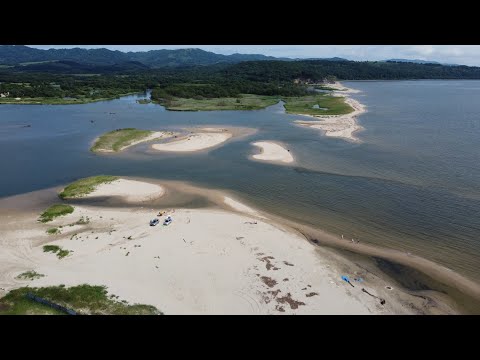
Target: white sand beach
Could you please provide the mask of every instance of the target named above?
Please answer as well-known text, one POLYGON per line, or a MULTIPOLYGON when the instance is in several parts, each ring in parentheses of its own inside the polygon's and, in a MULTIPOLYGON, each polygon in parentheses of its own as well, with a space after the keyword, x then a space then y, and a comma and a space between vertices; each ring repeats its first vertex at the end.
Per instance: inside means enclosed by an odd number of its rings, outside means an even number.
POLYGON ((214 147, 223 143, 231 138, 233 134, 229 131, 225 129, 209 128, 204 128, 199 131, 169 142, 164 143, 154 144, 151 146, 154 150, 174 152, 189 152, 203 150, 214 147))
POLYGON ((366 107, 356 100, 348 97, 348 93, 360 92, 359 91, 345 87, 339 83, 334 84, 329 84, 330 87, 336 87, 340 89, 347 89, 344 91, 333 91, 331 95, 346 97, 345 102, 351 106, 354 110, 353 112, 343 115, 314 115, 316 116, 301 114, 301 115, 314 117, 320 120, 312 121, 296 120, 295 123, 301 126, 305 126, 324 131, 325 136, 339 138, 353 142, 360 142, 359 138, 355 136, 355 133, 363 129, 357 122, 357 117, 365 112, 366 112, 366 107))
MULTIPOLYGON (((187 209, 168 209, 174 221, 168 226, 149 226, 149 222, 161 209, 126 207, 117 208, 87 205, 75 206, 75 211, 71 214, 57 218, 47 224, 37 223, 38 214, 3 218, 0 226, 0 296, 7 291, 22 286, 42 286, 63 284, 70 286, 86 283, 91 284, 106 285, 110 294, 114 294, 131 303, 152 304, 166 314, 365 314, 382 312, 374 301, 358 292, 354 295, 322 259, 314 246, 294 231, 255 216, 256 210, 228 197, 223 200, 231 206, 251 214, 237 214, 217 208, 187 209), (55 244, 72 252, 66 257, 59 260, 54 254, 42 252, 43 244, 55 244), (19 280, 16 276, 30 269, 46 276, 33 280, 19 280), (60 235, 46 235, 46 228, 64 225, 60 235), (68 225, 83 217, 90 219, 89 223, 71 229, 68 225)), ((117 196, 119 184, 133 184, 126 180, 120 180, 97 190, 103 196, 117 196)), ((136 187, 149 188, 151 184, 136 183, 136 187)))
POLYGON ((82 216, 89 216, 90 222, 83 231, 73 230, 53 238, 42 231, 30 232, 21 231, 7 234, 10 239, 23 237, 20 257, 13 251, 2 252, 1 287, 10 288, 23 285, 42 286, 63 284, 70 286, 86 283, 107 285, 110 292, 131 303, 151 304, 167 314, 367 314, 372 311, 358 299, 348 294, 346 287, 331 284, 332 277, 314 251, 314 247, 299 236, 248 216, 234 214, 219 210, 197 210, 175 209, 172 225, 151 227, 148 222, 156 213, 148 210, 77 207, 74 213, 56 221, 52 225, 71 222, 82 216), (32 246, 41 239, 42 243, 54 244, 74 252, 60 260, 54 254, 42 252, 41 246, 32 246), (32 281, 16 280, 15 275, 32 268, 46 277, 32 281), (12 267, 5 278, 4 267, 12 267))
POLYGON ((91 198, 120 197, 127 202, 142 202, 158 198, 164 195, 165 191, 161 186, 154 184, 132 180, 123 179, 119 179, 112 182, 98 185, 94 191, 84 196, 86 198, 91 198))
POLYGON ((285 163, 293 163, 294 159, 291 153, 281 145, 270 141, 262 141, 256 142, 251 144, 260 148, 262 152, 259 154, 253 155, 252 158, 256 160, 276 162, 285 163))

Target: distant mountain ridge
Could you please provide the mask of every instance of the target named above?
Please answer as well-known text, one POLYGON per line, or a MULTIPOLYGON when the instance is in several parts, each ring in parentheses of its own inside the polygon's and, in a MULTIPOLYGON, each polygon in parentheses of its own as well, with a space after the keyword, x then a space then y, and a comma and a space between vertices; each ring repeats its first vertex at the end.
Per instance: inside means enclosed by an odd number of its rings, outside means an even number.
POLYGON ((386 62, 400 62, 407 63, 426 64, 430 64, 448 66, 462 66, 458 64, 445 63, 441 63, 437 61, 432 61, 416 59, 389 59, 387 60, 383 60, 386 62))
POLYGON ((0 47, 0 64, 9 65, 17 65, 25 63, 53 61, 71 61, 79 63, 104 66, 120 64, 130 62, 137 62, 152 68, 198 65, 211 65, 221 63, 236 63, 244 61, 277 60, 275 57, 258 54, 241 54, 223 55, 199 49, 156 50, 152 50, 144 52, 129 52, 125 53, 117 50, 110 50, 105 48, 97 49, 84 49, 80 48, 66 49, 53 49, 43 50, 21 45, 4 45, 0 47))
POLYGON ((432 61, 416 59, 390 59, 386 60, 383 61, 387 62, 404 62, 408 63, 425 64, 438 64, 440 65, 441 63, 436 61, 432 61))

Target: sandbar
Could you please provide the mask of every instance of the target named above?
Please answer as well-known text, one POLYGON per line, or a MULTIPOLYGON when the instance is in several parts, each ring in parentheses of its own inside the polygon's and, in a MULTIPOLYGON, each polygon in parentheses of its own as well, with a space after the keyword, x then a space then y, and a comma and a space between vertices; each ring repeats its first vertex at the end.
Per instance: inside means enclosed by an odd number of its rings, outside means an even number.
POLYGON ((294 159, 291 153, 281 145, 270 141, 262 141, 256 142, 251 144, 258 147, 263 151, 259 154, 253 155, 252 158, 256 160, 277 162, 286 163, 293 163, 294 159))
POLYGON ((203 130, 169 142, 164 143, 154 144, 151 147, 155 150, 159 151, 178 152, 190 152, 208 149, 219 145, 225 142, 231 138, 233 134, 229 131, 225 129, 206 128, 199 130, 203 130))

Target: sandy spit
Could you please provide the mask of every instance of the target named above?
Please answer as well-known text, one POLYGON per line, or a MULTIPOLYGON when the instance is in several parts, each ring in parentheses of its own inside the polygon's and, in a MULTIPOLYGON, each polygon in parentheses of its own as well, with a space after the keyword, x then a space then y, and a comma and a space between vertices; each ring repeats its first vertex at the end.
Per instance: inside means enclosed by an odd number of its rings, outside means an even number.
POLYGON ((351 106, 354 110, 353 112, 343 115, 313 115, 300 114, 298 115, 310 116, 321 120, 313 121, 296 120, 295 123, 301 126, 305 126, 324 131, 325 136, 339 138, 353 142, 361 142, 359 138, 355 136, 355 133, 363 129, 357 122, 357 117, 365 112, 366 112, 366 107, 355 99, 348 97, 348 93, 355 93, 360 91, 344 87, 344 86, 339 83, 334 84, 329 84, 329 86, 341 89, 345 89, 345 91, 333 91, 332 95, 345 97, 345 102, 351 106))
MULTIPOLYGON (((119 208, 87 205, 76 205, 73 213, 46 224, 36 222, 38 215, 34 213, 2 218, 0 225, 0 295, 19 286, 77 285, 82 283, 106 285, 110 292, 131 303, 151 304, 167 314, 360 314, 379 313, 376 302, 360 293, 352 294, 349 288, 338 281, 338 275, 330 269, 311 243, 307 242, 299 233, 258 217, 258 211, 229 197, 222 199, 230 207, 235 208, 235 213, 217 208, 188 209, 168 207, 168 214, 174 218, 170 226, 149 226, 149 220, 156 217, 161 208, 139 208, 137 203, 119 208), (72 252, 66 258, 58 259, 55 255, 41 251, 44 244, 55 244, 72 252), (21 272, 33 270, 46 276, 35 280, 21 280, 16 278, 21 272), (71 230, 68 225, 83 216, 90 219, 89 223, 71 230), (63 233, 56 235, 47 235, 46 228, 61 225, 63 233)), ((100 187, 93 196, 115 196, 120 192, 127 193, 140 201, 153 194, 155 185, 122 179, 100 187)))
MULTIPOLYGON (((18 212, 5 211, 16 203, 14 198, 0 202, 0 231, 0 297, 10 290, 23 286, 75 285, 84 283, 106 285, 111 293, 132 303, 152 304, 167 314, 403 314, 428 313, 457 313, 456 309, 442 305, 437 294, 422 291, 421 296, 402 290, 399 284, 381 275, 378 269, 358 260, 351 261, 318 244, 343 243, 341 247, 360 253, 386 257, 392 250, 372 248, 366 244, 355 244, 318 231, 312 231, 291 221, 263 213, 241 202, 234 196, 218 190, 201 188, 182 182, 163 181, 158 183, 160 188, 166 188, 165 196, 151 202, 136 202, 116 208, 106 204, 76 205, 73 213, 43 224, 36 221, 44 204, 43 197, 33 193, 18 196, 19 201, 30 203, 40 197, 42 208, 33 211, 31 205, 18 212), (206 196, 214 204, 207 208, 188 209, 174 206, 174 198, 183 203, 190 198, 187 194, 206 196), (55 255, 41 251, 44 244, 55 244, 72 251, 69 256, 59 260, 55 255), (157 216, 160 210, 173 217, 172 225, 149 227, 149 220, 157 216), (19 273, 34 270, 46 277, 30 281, 17 279, 19 273), (59 235, 46 235, 47 228, 63 226, 59 235), (90 219, 89 224, 69 226, 83 216, 90 219), (343 282, 340 275, 349 275, 353 286, 343 282), (386 299, 386 305, 380 304, 380 298, 386 299), (364 278, 359 283, 356 277, 364 278)), ((477 288, 452 272, 447 273, 458 284, 463 284, 472 291, 477 288)), ((145 189, 151 185, 150 180, 136 179, 136 186, 145 189)), ((104 186, 102 196, 109 198, 119 193, 104 186)), ((409 261, 421 263, 422 259, 406 254, 409 261)), ((49 188, 44 197, 51 198, 49 188)))

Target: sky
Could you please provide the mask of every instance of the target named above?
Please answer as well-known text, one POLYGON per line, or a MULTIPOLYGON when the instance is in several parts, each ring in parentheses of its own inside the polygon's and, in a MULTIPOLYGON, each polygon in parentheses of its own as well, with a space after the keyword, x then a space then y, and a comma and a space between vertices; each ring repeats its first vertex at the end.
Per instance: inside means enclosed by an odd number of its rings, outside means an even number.
POLYGON ((204 50, 227 55, 235 53, 252 54, 263 54, 277 57, 306 58, 340 57, 352 60, 384 60, 394 58, 427 60, 448 63, 480 66, 480 45, 29 45, 33 47, 42 49, 57 48, 72 48, 76 47, 87 48, 105 48, 122 51, 145 51, 159 49, 199 48, 204 50))

